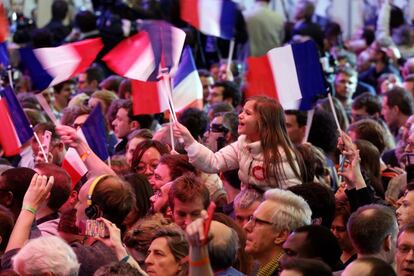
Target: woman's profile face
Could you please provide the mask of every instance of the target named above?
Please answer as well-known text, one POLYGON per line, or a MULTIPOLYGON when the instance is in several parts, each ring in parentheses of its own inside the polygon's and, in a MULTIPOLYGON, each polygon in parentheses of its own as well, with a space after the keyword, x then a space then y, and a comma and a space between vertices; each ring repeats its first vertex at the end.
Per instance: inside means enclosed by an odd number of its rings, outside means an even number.
POLYGON ((144 152, 140 161, 135 169, 137 173, 144 174, 147 178, 149 181, 153 175, 156 168, 158 166, 161 155, 157 149, 153 147, 151 147, 144 152))
POLYGON ((148 250, 148 254, 146 260, 145 258, 146 270, 147 274, 151 276, 171 276, 175 275, 179 272, 180 266, 178 262, 177 262, 168 245, 167 239, 163 237, 159 237, 161 238, 154 239, 151 244, 148 250))

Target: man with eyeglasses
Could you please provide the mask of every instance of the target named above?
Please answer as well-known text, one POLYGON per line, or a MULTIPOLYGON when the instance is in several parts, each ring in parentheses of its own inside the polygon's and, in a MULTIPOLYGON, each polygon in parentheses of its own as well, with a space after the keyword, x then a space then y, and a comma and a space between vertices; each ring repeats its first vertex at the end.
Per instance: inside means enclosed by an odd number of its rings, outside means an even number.
POLYGON ((238 115, 233 112, 223 112, 225 113, 220 113, 212 120, 208 129, 204 134, 203 140, 203 144, 207 147, 214 152, 218 151, 225 146, 232 143, 236 141, 238 137, 237 131, 238 121, 238 115))
POLYGON ((257 275, 277 275, 280 257, 284 254, 282 246, 291 232, 297 228, 311 223, 311 210, 309 206, 303 198, 289 191, 278 189, 271 189, 266 192, 264 196, 264 200, 257 208, 244 226, 247 236, 245 250, 259 265, 257 275))
POLYGON ((397 268, 397 276, 414 276, 414 223, 411 223, 404 226, 400 231, 398 235, 397 242, 396 264, 397 268))

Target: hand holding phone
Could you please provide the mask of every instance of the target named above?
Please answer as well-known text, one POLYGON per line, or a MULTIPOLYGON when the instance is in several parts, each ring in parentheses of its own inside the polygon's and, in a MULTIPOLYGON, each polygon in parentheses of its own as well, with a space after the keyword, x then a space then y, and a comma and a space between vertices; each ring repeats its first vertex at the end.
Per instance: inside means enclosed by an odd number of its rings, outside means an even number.
POLYGON ((85 231, 85 235, 87 236, 96 237, 105 238, 109 237, 109 232, 103 221, 91 220, 86 220, 85 231))

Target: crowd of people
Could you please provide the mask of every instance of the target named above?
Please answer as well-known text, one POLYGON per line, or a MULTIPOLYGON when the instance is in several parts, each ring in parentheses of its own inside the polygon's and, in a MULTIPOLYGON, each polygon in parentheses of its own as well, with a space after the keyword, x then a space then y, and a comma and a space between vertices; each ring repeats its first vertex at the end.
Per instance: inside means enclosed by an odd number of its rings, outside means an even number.
POLYGON ((374 24, 368 22, 354 40, 342 39, 340 25, 325 18, 315 18, 313 0, 297 1, 294 22, 285 22, 278 12, 269 9, 269 0, 256 0, 253 10, 239 11, 236 22, 236 47, 231 66, 220 59, 227 56, 228 45, 226 41, 199 33, 176 16, 178 1, 151 1, 126 5, 121 1, 92 1, 95 11, 77 11, 68 25, 63 22, 70 9, 66 0, 54 0, 52 6, 52 19, 44 28, 35 28, 35 18, 11 17, 9 50, 12 69, 2 67, 2 88, 12 84, 18 99, 38 139, 33 138, 21 146, 21 154, 6 157, 0 144, 0 275, 281 275, 414 276, 414 26, 404 20, 403 12, 390 1, 383 1, 374 24), (163 19, 187 32, 186 44, 192 46, 203 91, 203 103, 177 112, 178 121, 170 122, 168 113, 134 115, 131 80, 112 73, 99 58, 125 37, 120 21, 127 19, 163 19), (312 39, 318 47, 329 93, 333 95, 332 106, 327 98, 316 99, 313 111, 284 110, 277 100, 263 96, 245 97, 245 56, 260 56, 275 47, 312 39), (75 77, 42 91, 34 91, 27 71, 22 67, 15 47, 51 47, 92 37, 102 37, 106 45, 92 66, 75 77), (78 132, 96 105, 103 111, 106 131, 106 146, 111 158, 102 161, 78 132), (87 168, 88 173, 77 182, 63 164, 69 148, 74 150, 87 168), (59 123, 55 125, 36 101, 35 93, 42 93, 59 123))

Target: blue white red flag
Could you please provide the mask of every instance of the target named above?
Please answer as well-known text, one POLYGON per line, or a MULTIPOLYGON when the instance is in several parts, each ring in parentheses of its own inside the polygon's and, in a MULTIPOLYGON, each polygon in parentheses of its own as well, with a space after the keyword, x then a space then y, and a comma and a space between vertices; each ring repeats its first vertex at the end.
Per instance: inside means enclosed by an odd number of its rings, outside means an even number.
MULTIPOLYGON (((203 91, 202 86, 194 60, 192 56, 190 47, 186 47, 183 52, 180 64, 176 73, 173 79, 173 86, 172 97, 174 106, 176 111, 180 111, 188 107, 202 107, 203 91)), ((162 81, 154 82, 149 82, 133 81, 132 86, 134 114, 151 114, 162 113, 168 109, 168 90, 162 81)))
POLYGON ((182 56, 180 64, 176 74, 173 79, 173 101, 176 112, 186 108, 190 106, 198 106, 202 108, 203 92, 202 84, 192 55, 191 49, 188 45, 184 50, 182 56))
POLYGON ((207 35, 219 37, 226 39, 232 39, 234 36, 234 31, 235 27, 237 6, 233 1, 229 0, 180 0, 180 14, 182 20, 187 22, 198 30, 207 35))
POLYGON ((1 144, 6 156, 10 156, 15 155, 20 153, 20 149, 22 145, 28 141, 33 135, 33 131, 27 118, 15 95, 13 91, 10 87, 6 87, 4 90, 0 91, 0 144, 1 144))
POLYGON ((72 188, 76 187, 75 186, 82 178, 88 171, 86 166, 77 152, 74 148, 69 148, 66 153, 65 156, 64 160, 62 164, 62 168, 70 175, 72 182, 72 188))
POLYGON ((125 39, 109 52, 103 59, 111 70, 122 76, 135 80, 146 81, 156 81, 160 72, 159 68, 168 68, 170 75, 173 76, 178 66, 185 38, 185 32, 163 21, 148 21, 142 25, 142 31, 135 35, 125 39))
POLYGON ((326 95, 326 87, 322 67, 319 58, 317 48, 313 41, 309 41, 302 43, 289 45, 282 47, 271 49, 265 56, 259 57, 249 57, 247 63, 248 69, 246 77, 247 83, 246 98, 256 95, 264 95, 278 100, 285 109, 295 109, 308 110, 312 108, 319 96, 326 95))
POLYGON ((102 109, 98 104, 91 112, 86 120, 78 132, 78 133, 87 143, 94 153, 104 161, 108 159, 109 156, 106 141, 105 119, 102 113, 102 109))
POLYGON ((96 57, 103 47, 103 44, 100 38, 95 38, 67 44, 57 47, 39 48, 35 49, 27 48, 23 48, 19 50, 23 64, 28 70, 32 80, 35 89, 40 90, 47 88, 69 79, 86 70, 92 64, 96 57))
POLYGON ((2 65, 4 69, 5 67, 6 69, 9 64, 9 58, 7 46, 7 38, 9 34, 9 25, 6 12, 3 3, 0 3, 0 65, 2 65))

